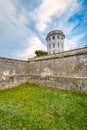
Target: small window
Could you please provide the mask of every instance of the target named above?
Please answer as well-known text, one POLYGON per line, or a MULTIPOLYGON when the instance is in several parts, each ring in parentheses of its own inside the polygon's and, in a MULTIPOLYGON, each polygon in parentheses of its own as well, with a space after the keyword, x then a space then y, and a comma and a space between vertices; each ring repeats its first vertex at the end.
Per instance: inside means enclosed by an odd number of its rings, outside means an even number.
POLYGON ((55 44, 53 42, 53 48, 55 48, 55 44))
POLYGON ((61 35, 61 40, 63 40, 63 37, 61 35))
POLYGON ((53 36, 53 39, 55 39, 55 36, 53 36))
POLYGON ((59 39, 59 35, 57 35, 58 40, 59 39))
POLYGON ((49 45, 49 49, 51 49, 51 45, 49 45))
POLYGON ((51 40, 50 36, 49 38, 49 42, 51 40))
POLYGON ((59 42, 58 44, 58 49, 59 47, 59 42))

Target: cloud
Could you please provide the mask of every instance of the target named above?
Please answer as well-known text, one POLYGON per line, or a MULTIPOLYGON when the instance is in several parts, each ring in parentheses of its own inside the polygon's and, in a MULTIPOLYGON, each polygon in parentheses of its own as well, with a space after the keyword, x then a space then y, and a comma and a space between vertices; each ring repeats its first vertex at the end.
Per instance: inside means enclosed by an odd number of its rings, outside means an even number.
POLYGON ((24 10, 23 10, 19 13, 17 13, 17 9, 14 4, 12 0, 4 1, 6 0, 0 0, 0 15, 1 13, 0 18, 0 33, 1 37, 0 38, 0 44, 4 44, 2 43, 5 42, 6 39, 6 45, 7 43, 10 47, 10 44, 12 47, 12 43, 13 45, 15 41, 17 41, 21 40, 26 37, 26 36, 29 32, 29 30, 26 26, 26 25, 28 22, 28 20, 25 14, 24 10))
POLYGON ((12 22, 13 23, 18 25, 23 24, 29 23, 28 22, 28 20, 26 16, 26 11, 25 13, 26 10, 25 9, 21 7, 21 11, 17 11, 18 9, 15 5, 13 0, 8 0, 6 3, 6 0, 0 0, 0 14, 1 12, 0 19, 1 19, 12 22))
MULTIPOLYGON (((70 17, 79 9, 80 5, 81 4, 76 1, 78 0, 65 0, 67 1, 63 0, 56 0, 52 1, 48 0, 43 0, 43 3, 39 6, 40 7, 36 9, 33 13, 33 15, 36 17, 34 18, 36 22, 36 29, 39 31, 43 31, 47 28, 48 24, 50 24, 52 21, 52 16, 54 16, 58 18, 60 18, 63 20, 58 19, 63 22, 67 22, 70 17)), ((52 24, 54 24, 53 22, 52 24)))
POLYGON ((29 18, 27 17, 29 12, 22 6, 20 8, 20 2, 19 4, 16 0, 16 5, 13 0, 9 0, 6 2, 5 0, 1 0, 0 3, 0 14, 1 12, 0 19, 0 31, 1 29, 0 36, 1 36, 0 39, 0 46, 4 49, 2 50, 6 49, 5 50, 4 54, 5 53, 11 57, 14 56, 12 57, 17 57, 21 58, 26 59, 29 57, 35 56, 34 55, 34 51, 37 49, 41 49, 46 50, 46 47, 36 35, 27 25, 29 25, 29 18), (10 49, 12 48, 13 50, 10 49), (5 6, 2 6, 3 5, 5 6), (10 54, 7 54, 8 53, 10 54))
POLYGON ((83 3, 76 1, 78 0, 56 0, 52 1, 48 0, 43 0, 42 4, 33 12, 34 17, 35 16, 36 26, 35 25, 36 29, 40 32, 44 32, 42 31, 48 30, 48 32, 51 30, 58 29, 62 30, 64 32, 66 36, 65 43, 65 50, 67 50, 72 49, 77 47, 78 45, 79 40, 85 35, 82 34, 78 34, 74 35, 75 32, 73 32, 79 30, 75 27, 78 26, 79 21, 77 20, 76 20, 72 22, 69 21, 70 18, 80 11, 82 7, 81 4, 83 3))
MULTIPOLYGON (((32 11, 30 4, 28 7, 28 3, 30 2, 23 1, 23 2, 15 0, 7 0, 9 1, 4 0, 0 0, 0 45, 2 53, 6 53, 12 56, 17 57, 24 59, 35 56, 34 52, 36 51, 34 50, 41 49, 46 50, 45 39, 46 36, 45 35, 50 31, 56 29, 61 30, 65 33, 66 37, 65 42, 65 50, 69 49, 73 45, 77 46, 80 39, 81 40, 83 38, 84 34, 79 33, 78 28, 79 20, 77 19, 73 20, 73 22, 69 19, 73 17, 73 16, 81 10, 82 3, 77 0, 53 0, 55 1, 47 0, 42 0, 42 2, 39 2, 39 0, 38 1, 38 3, 37 7, 35 3, 32 4, 32 11), (25 7, 24 5, 23 3, 25 3, 25 7), (27 7, 26 5, 27 3, 27 7)), ((79 25, 79 29, 80 31, 80 27, 79 25)))
POLYGON ((46 45, 44 45, 41 41, 36 35, 33 34, 27 38, 24 42, 23 44, 26 45, 25 49, 24 49, 20 51, 16 52, 16 57, 24 59, 27 59, 35 56, 35 50, 42 50, 46 51, 46 45))
POLYGON ((64 48, 65 51, 70 50, 76 49, 80 47, 79 46, 81 47, 81 45, 79 45, 79 42, 81 38, 83 38, 84 35, 82 34, 74 36, 72 38, 68 39, 66 37, 65 41, 64 48))

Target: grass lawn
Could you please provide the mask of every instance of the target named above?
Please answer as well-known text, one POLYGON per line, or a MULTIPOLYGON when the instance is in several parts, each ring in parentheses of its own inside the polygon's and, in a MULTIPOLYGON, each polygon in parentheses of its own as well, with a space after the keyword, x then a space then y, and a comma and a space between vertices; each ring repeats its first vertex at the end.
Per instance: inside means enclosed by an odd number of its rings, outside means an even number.
POLYGON ((48 88, 43 88, 35 85, 29 84, 23 84, 18 87, 5 90, 0 90, 0 130, 87 130, 87 95, 85 94, 73 92, 64 91, 60 91, 56 89, 48 88))

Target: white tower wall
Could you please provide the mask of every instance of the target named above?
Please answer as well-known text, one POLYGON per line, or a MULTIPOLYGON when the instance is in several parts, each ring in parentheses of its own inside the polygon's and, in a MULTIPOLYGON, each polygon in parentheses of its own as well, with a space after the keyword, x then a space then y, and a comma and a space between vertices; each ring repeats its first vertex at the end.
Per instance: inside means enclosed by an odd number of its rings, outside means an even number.
POLYGON ((52 54, 64 51, 64 40, 65 36, 62 31, 58 30, 54 30, 54 31, 49 32, 46 38, 47 42, 47 48, 48 54, 52 54))

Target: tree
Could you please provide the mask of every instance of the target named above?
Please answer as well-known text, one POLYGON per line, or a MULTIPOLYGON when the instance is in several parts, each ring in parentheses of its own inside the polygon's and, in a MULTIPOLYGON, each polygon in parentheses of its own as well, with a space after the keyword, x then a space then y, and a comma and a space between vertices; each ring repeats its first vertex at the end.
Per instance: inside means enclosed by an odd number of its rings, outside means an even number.
POLYGON ((49 54, 45 51, 41 50, 36 50, 35 53, 37 57, 38 55, 38 57, 47 55, 49 54))

